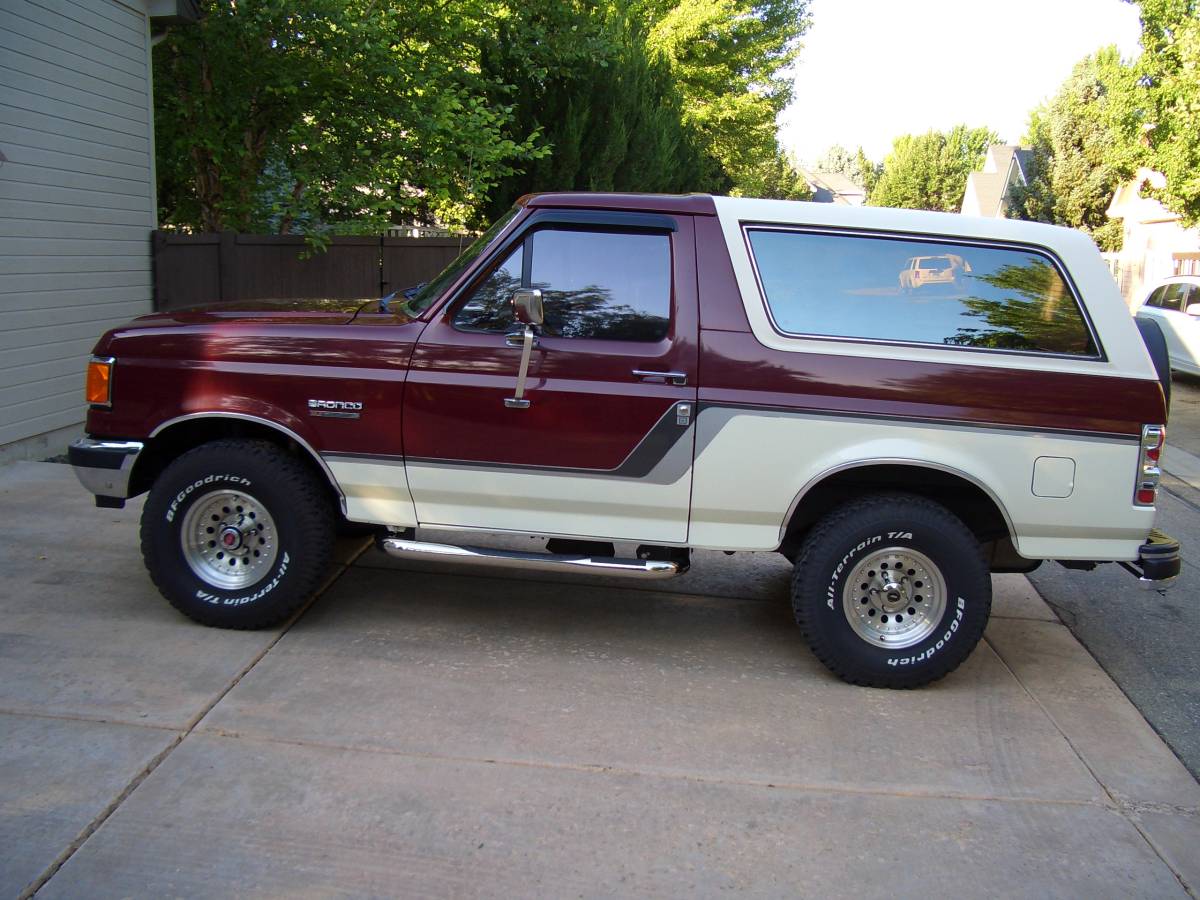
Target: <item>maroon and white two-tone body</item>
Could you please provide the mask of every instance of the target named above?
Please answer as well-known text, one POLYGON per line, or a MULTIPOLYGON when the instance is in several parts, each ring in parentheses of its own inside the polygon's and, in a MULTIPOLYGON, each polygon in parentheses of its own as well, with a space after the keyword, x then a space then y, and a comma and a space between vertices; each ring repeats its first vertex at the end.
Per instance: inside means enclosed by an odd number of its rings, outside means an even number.
POLYGON ((142 542, 154 582, 181 611, 210 624, 255 628, 290 614, 316 588, 337 520, 376 526, 387 552, 494 566, 589 570, 653 579, 684 570, 690 548, 782 552, 795 562, 794 603, 798 620, 816 654, 841 676, 864 685, 913 686, 943 675, 964 659, 980 636, 990 608, 989 571, 1027 571, 1043 560, 1122 563, 1146 583, 1165 587, 1178 572, 1178 544, 1152 530, 1167 401, 1152 354, 1162 349, 1138 332, 1092 242, 1077 232, 1033 224, 908 211, 700 196, 545 194, 525 198, 434 282, 384 302, 264 302, 148 316, 105 335, 94 350, 109 396, 93 399, 86 437, 70 451, 80 479, 107 506, 149 490, 142 542), (523 553, 417 541, 421 528, 520 533, 550 537, 548 553, 523 553), (641 545, 629 559, 616 556, 613 541, 641 545))

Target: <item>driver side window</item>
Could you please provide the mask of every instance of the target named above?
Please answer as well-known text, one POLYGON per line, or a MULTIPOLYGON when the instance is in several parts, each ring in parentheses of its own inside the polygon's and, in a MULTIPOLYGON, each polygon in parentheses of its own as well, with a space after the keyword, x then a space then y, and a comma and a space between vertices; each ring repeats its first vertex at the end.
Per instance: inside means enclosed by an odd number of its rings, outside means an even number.
POLYGON ((1169 285, 1161 301, 1161 306, 1165 309, 1176 311, 1182 311, 1184 298, 1187 285, 1180 283, 1169 285))
POLYGON ((456 313, 453 320, 454 326, 464 330, 489 332, 506 331, 514 324, 510 300, 513 293, 521 287, 522 259, 523 246, 518 246, 496 270, 485 281, 456 313))
POLYGON ((453 316, 454 327, 468 331, 506 332, 514 325, 510 299, 523 284, 542 291, 545 313, 542 334, 551 337, 652 342, 663 340, 669 332, 672 288, 670 237, 666 234, 572 229, 543 229, 530 234, 478 288, 453 316))

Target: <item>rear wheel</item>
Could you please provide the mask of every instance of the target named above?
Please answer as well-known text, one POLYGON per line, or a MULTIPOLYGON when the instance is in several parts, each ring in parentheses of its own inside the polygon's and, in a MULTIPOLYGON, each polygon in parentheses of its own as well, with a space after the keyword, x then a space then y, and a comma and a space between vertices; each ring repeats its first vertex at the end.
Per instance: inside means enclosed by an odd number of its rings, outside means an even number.
POLYGON ((820 521, 807 536, 796 559, 792 585, 793 606, 797 622, 817 657, 833 672, 845 680, 860 685, 895 688, 917 687, 944 676, 964 661, 981 638, 990 613, 991 593, 989 570, 974 535, 948 509, 919 496, 887 493, 854 501, 820 521))
POLYGON ((258 628, 276 624, 293 614, 311 595, 330 566, 335 519, 324 487, 307 467, 275 445, 262 441, 222 440, 200 446, 177 458, 157 479, 144 509, 141 524, 142 554, 152 579, 165 598, 182 613, 206 625, 234 628, 258 628))

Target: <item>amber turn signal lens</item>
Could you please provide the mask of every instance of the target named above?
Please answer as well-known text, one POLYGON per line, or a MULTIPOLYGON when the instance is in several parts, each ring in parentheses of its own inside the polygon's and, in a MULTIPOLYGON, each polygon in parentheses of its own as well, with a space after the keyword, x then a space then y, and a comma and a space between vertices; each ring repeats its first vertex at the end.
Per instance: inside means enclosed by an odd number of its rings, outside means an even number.
POLYGON ((86 399, 89 404, 108 406, 111 401, 111 390, 112 360, 98 360, 92 359, 88 365, 86 383, 86 399))

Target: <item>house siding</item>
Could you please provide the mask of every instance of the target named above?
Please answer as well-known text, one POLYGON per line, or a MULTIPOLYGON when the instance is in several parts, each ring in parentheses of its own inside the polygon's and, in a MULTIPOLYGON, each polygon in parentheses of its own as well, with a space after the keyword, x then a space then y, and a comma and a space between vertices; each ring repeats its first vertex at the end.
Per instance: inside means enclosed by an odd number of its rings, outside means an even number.
POLYGON ((7 0, 0 5, 0 150, 8 160, 0 166, 0 446, 81 424, 86 410, 82 401, 85 361, 98 337, 107 329, 152 309, 150 233, 155 226, 149 27, 144 8, 111 0, 7 0))

